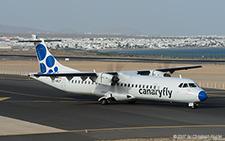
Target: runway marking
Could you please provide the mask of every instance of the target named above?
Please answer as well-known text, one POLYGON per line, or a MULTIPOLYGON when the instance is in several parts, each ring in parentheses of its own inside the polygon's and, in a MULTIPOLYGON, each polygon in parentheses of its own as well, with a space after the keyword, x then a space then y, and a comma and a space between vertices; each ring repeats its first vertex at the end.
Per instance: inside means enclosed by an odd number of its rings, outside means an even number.
POLYGON ((11 94, 20 95, 32 97, 48 98, 55 99, 61 99, 70 100, 74 100, 74 98, 70 98, 60 97, 55 97, 43 96, 31 94, 27 94, 23 93, 15 92, 3 90, 0 90, 0 92, 11 94))
POLYGON ((33 81, 35 79, 28 79, 30 78, 25 79, 17 78, 12 78, 0 77, 0 80, 20 80, 33 81))
POLYGON ((218 127, 222 128, 225 127, 225 125, 180 125, 176 126, 153 126, 137 127, 130 127, 114 128, 109 128, 95 129, 91 129, 75 130, 70 130, 67 132, 89 132, 104 131, 108 131, 123 130, 130 130, 145 129, 164 129, 179 128, 214 128, 218 127))
POLYGON ((38 101, 39 100, 29 101, 21 101, 17 100, 19 101, 5 101, 3 102, 12 103, 98 103, 98 101, 46 101, 42 100, 38 101))
POLYGON ((3 101, 9 99, 11 97, 2 97, 1 99, 0 97, 0 101, 3 101))
POLYGON ((0 134, 0 136, 4 136, 19 135, 28 135, 45 134, 62 133, 72 133, 85 132, 83 133, 93 132, 110 131, 114 131, 129 130, 133 130, 150 129, 167 129, 184 128, 224 128, 225 126, 225 125, 179 125, 177 126, 152 126, 136 127, 129 127, 113 128, 107 128, 93 129, 89 129, 67 130, 58 131, 54 132, 55 131, 45 132, 40 132, 28 133, 12 134, 0 134))

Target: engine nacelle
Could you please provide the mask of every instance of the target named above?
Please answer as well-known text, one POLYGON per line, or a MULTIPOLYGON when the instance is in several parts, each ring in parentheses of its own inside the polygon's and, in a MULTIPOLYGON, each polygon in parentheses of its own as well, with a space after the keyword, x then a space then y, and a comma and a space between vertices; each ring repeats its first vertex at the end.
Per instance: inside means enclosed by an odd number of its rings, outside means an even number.
POLYGON ((95 81, 95 82, 103 85, 114 86, 119 80, 120 79, 116 76, 110 74, 104 73, 102 73, 98 75, 95 81))
POLYGON ((148 75, 153 76, 157 76, 168 77, 172 77, 170 75, 164 72, 158 71, 150 71, 152 72, 148 75))

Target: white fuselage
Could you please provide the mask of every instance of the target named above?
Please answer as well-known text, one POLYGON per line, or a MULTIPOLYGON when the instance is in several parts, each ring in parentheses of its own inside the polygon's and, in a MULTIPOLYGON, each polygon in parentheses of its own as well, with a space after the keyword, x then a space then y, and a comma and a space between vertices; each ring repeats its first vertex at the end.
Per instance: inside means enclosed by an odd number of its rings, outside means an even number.
POLYGON ((180 102, 185 103, 189 103, 200 102, 198 97, 199 93, 203 90, 197 86, 197 85, 193 80, 181 78, 166 77, 154 76, 148 76, 132 75, 120 81, 114 86, 110 86, 99 84, 95 82, 88 78, 84 81, 79 77, 73 77, 70 81, 65 77, 59 77, 52 80, 50 77, 37 77, 39 78, 33 77, 33 78, 52 86, 58 89, 71 93, 90 95, 93 95, 101 97, 105 95, 109 95, 117 97, 116 101, 123 101, 133 99, 154 100, 159 101, 180 102), (195 83, 197 87, 178 87, 182 83, 191 84, 195 83))

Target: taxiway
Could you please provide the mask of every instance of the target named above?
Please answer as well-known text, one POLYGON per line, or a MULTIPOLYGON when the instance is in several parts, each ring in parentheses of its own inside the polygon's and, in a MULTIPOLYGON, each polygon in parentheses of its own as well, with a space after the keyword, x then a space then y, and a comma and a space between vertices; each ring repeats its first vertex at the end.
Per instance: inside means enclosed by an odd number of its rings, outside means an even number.
POLYGON ((98 97, 76 95, 63 92, 26 77, 10 75, 0 75, 0 123, 3 127, 0 130, 0 140, 33 140, 33 141, 42 139, 49 140, 94 140, 111 139, 134 138, 170 137, 175 137, 181 135, 220 135, 225 136, 225 90, 209 89, 205 89, 208 94, 208 99, 200 104, 197 109, 193 109, 187 108, 187 104, 177 103, 172 103, 149 101, 139 101, 135 104, 119 103, 115 103, 108 105, 102 105, 97 102, 98 97), (9 124, 9 122, 13 122, 15 124, 9 124))

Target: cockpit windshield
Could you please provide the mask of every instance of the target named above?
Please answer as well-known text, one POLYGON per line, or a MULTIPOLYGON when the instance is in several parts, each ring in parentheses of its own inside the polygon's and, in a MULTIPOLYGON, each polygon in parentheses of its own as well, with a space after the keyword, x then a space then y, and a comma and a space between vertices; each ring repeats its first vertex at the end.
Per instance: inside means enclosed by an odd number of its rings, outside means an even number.
POLYGON ((196 83, 189 83, 189 87, 198 87, 194 84, 196 83))
POLYGON ((180 83, 178 86, 178 87, 183 88, 188 88, 186 87, 194 88, 199 87, 194 83, 180 83))

